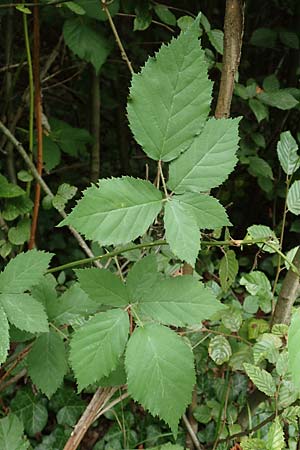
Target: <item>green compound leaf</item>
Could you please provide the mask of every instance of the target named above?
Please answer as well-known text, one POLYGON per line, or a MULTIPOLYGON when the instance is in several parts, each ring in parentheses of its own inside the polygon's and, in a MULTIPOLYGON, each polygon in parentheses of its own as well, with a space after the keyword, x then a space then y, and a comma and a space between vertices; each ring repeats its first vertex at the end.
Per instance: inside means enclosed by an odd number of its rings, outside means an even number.
POLYGON ((216 336, 210 340, 208 351, 211 358, 217 365, 221 365, 225 362, 229 360, 232 354, 232 350, 230 345, 227 339, 223 336, 216 336))
POLYGON ((0 275, 0 293, 14 294, 23 292, 38 284, 46 270, 53 255, 50 253, 46 253, 42 251, 34 250, 29 251, 18 255, 8 263, 4 270, 0 275))
POLYGON ((192 351, 186 343, 176 333, 165 327, 157 324, 148 324, 135 330, 128 343, 125 359, 125 365, 128 376, 128 390, 134 399, 139 402, 153 415, 157 415, 168 423, 173 433, 177 434, 178 423, 187 406, 190 402, 195 379, 195 371, 192 351))
POLYGON ((121 178, 101 179, 99 187, 93 185, 84 191, 84 196, 68 216, 58 225, 72 225, 88 239, 98 241, 103 245, 117 245, 126 243, 135 239, 145 233, 160 211, 162 204, 162 194, 148 181, 126 177, 121 178))
POLYGON ((190 192, 186 192, 188 193, 172 197, 178 202, 184 206, 184 208, 188 210, 192 213, 196 220, 197 224, 200 229, 213 229, 231 225, 229 220, 225 209, 218 201, 218 200, 208 195, 190 192))
POLYGON ((98 29, 93 27, 92 23, 82 17, 67 19, 64 23, 63 31, 64 39, 69 48, 80 58, 90 63, 94 66, 96 73, 99 73, 101 66, 103 65, 111 50, 111 44, 98 29))
POLYGON ((252 364, 244 363, 244 367, 247 374, 251 380, 256 386, 259 390, 263 392, 268 396, 273 397, 276 392, 276 386, 275 382, 270 373, 265 370, 258 367, 252 364))
POLYGON ((48 332, 48 323, 47 316, 43 307, 41 304, 27 293, 20 294, 0 294, 0 302, 10 322, 20 329, 26 331, 33 333, 40 332, 48 332))
POLYGON ((236 154, 238 143, 238 128, 239 118, 233 119, 218 119, 211 118, 205 125, 201 134, 195 137, 194 141, 186 152, 170 164, 170 169, 168 187, 176 193, 184 193, 185 191, 198 192, 204 192, 218 186, 224 182, 233 169, 237 161, 236 154))
POLYGON ((215 298, 211 290, 191 276, 185 275, 166 279, 156 283, 148 292, 145 292, 137 308, 147 316, 164 324, 168 325, 181 326, 199 324, 204 320, 210 319, 215 313, 226 308, 215 298))
POLYGON ((29 448, 30 444, 24 436, 24 430, 23 425, 17 416, 13 414, 9 414, 9 415, 1 419, 0 420, 0 441, 2 450, 26 450, 29 448))
POLYGON ((149 292, 155 284, 161 280, 162 276, 158 271, 156 256, 152 255, 148 255, 135 263, 131 270, 129 272, 126 281, 126 285, 129 291, 131 299, 134 301, 139 301, 143 294, 149 292))
POLYGON ((22 420, 26 432, 29 436, 33 436, 37 433, 41 432, 47 424, 48 416, 47 408, 46 407, 41 399, 41 397, 33 394, 31 387, 24 387, 18 391, 16 395, 11 402, 10 406, 12 411, 22 420))
POLYGON ((199 29, 199 22, 197 18, 192 25, 177 38, 172 40, 169 45, 163 45, 154 58, 149 58, 141 72, 133 75, 132 83, 127 110, 130 127, 137 141, 150 158, 157 160, 170 161, 188 148, 194 137, 202 128, 209 112, 211 99, 212 84, 207 75, 207 64, 204 51, 199 47, 198 37, 199 29))
POLYGON ((236 276, 237 275, 239 266, 236 257, 235 252, 232 250, 228 250, 224 255, 220 262, 219 273, 220 280, 222 289, 226 292, 228 290, 235 280, 236 276))
POLYGON ((281 450, 286 449, 283 429, 278 416, 277 416, 271 426, 268 432, 267 445, 267 450, 281 450))
POLYGON ((64 342, 60 336, 54 331, 50 329, 50 332, 41 334, 35 341, 27 359, 28 367, 28 372, 34 384, 49 398, 53 395, 62 383, 68 367, 64 342))
POLYGON ((59 326, 67 324, 71 324, 78 319, 92 314, 96 312, 98 308, 96 303, 88 297, 88 295, 80 288, 78 284, 74 284, 58 298, 55 297, 52 301, 47 303, 47 311, 50 321, 54 323, 57 326, 59 326))
POLYGON ((280 134, 280 140, 277 145, 277 152, 280 163, 282 168, 287 175, 291 175, 299 168, 300 164, 300 158, 298 154, 298 147, 297 143, 291 134, 289 130, 280 134))
POLYGON ((9 348, 9 326, 6 314, 2 307, 0 305, 0 364, 2 364, 6 359, 9 348))
POLYGON ((128 314, 120 309, 107 311, 103 313, 99 313, 92 318, 78 330, 74 334, 71 343, 70 359, 78 384, 79 391, 85 387, 109 375, 117 366, 119 359, 125 348, 129 330, 129 323, 128 314))
POLYGON ((287 204, 289 211, 296 215, 300 215, 300 181, 298 180, 293 183, 288 192, 287 200, 287 204))
POLYGON ((299 375, 300 371, 299 345, 300 339, 300 312, 298 309, 294 315, 293 315, 290 327, 289 326, 288 341, 288 348, 289 364, 289 368, 291 372, 293 381, 298 391, 300 390, 300 379, 299 375))
POLYGON ((184 204, 180 204, 175 197, 166 203, 165 208, 164 222, 166 233, 166 239, 169 244, 172 251, 178 258, 187 262, 194 267, 200 248, 200 231, 195 217, 189 208, 185 208, 184 204))
POLYGON ((118 307, 127 305, 129 302, 129 296, 125 285, 118 277, 109 270, 94 268, 87 269, 74 270, 78 278, 80 286, 87 295, 98 305, 106 305, 118 307))

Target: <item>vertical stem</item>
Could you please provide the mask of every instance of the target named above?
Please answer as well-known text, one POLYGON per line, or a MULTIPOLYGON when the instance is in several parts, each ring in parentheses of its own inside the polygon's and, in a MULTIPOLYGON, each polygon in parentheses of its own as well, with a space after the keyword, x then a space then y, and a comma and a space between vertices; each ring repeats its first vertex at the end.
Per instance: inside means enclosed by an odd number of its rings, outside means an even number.
MULTIPOLYGON (((34 86, 35 112, 37 135, 37 171, 40 176, 42 175, 43 161, 43 143, 42 120, 42 104, 40 80, 40 40, 39 17, 39 11, 38 0, 34 0, 33 16, 34 24, 34 47, 33 58, 34 80, 34 86)), ((40 203, 41 187, 39 183, 36 183, 34 206, 30 237, 28 248, 31 249, 35 247, 35 243, 37 227, 39 208, 40 203)))
POLYGON ((92 134, 94 141, 91 152, 91 170, 90 175, 91 181, 95 183, 99 180, 100 176, 100 126, 100 109, 101 105, 100 92, 100 81, 99 77, 96 73, 94 68, 92 68, 92 109, 91 128, 92 134))

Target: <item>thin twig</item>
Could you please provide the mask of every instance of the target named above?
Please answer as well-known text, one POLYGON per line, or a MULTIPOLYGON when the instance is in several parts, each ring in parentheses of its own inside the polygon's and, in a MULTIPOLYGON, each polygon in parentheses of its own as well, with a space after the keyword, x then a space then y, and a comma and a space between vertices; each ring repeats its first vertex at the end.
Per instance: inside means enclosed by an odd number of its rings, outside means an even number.
MULTIPOLYGON (((54 195, 50 189, 41 176, 40 176, 33 163, 30 159, 23 146, 3 123, 4 122, 0 121, 0 129, 7 137, 15 147, 24 160, 31 172, 33 176, 40 184, 45 193, 52 199, 54 195)), ((67 226, 81 247, 93 263, 99 268, 103 267, 101 263, 96 259, 93 253, 82 237, 80 235, 72 226, 67 226)), ((64 218, 68 217, 64 210, 58 211, 62 217, 64 218)))
POLYGON ((0 385, 0 392, 4 390, 12 384, 16 383, 17 382, 22 378, 26 376, 27 372, 27 369, 23 368, 20 372, 17 373, 14 377, 10 378, 7 382, 0 385))
POLYGON ((121 396, 114 400, 110 403, 104 408, 100 409, 96 416, 94 420, 95 421, 102 415, 103 415, 110 410, 119 403, 121 402, 130 396, 128 392, 123 393, 121 396))
POLYGON ((124 47, 119 36, 116 28, 113 21, 107 5, 106 0, 101 0, 102 4, 102 7, 104 11, 107 16, 109 23, 115 38, 120 50, 122 58, 126 63, 128 67, 131 74, 134 74, 134 69, 133 71, 132 65, 128 57, 124 47))
POLYGON ((199 450, 205 450, 205 447, 201 445, 201 444, 198 439, 186 415, 184 414, 182 417, 184 423, 191 438, 196 449, 199 450))

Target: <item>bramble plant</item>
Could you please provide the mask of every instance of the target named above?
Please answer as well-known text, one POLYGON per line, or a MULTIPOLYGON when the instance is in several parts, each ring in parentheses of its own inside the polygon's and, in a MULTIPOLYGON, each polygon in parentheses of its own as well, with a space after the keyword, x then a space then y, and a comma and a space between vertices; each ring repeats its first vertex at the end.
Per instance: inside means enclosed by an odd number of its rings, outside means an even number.
MULTIPOLYGON (((221 450, 240 437, 243 450, 280 450, 285 448, 283 426, 287 424, 296 431, 300 415, 299 351, 300 313, 296 312, 289 327, 289 317, 277 320, 276 309, 284 294, 276 288, 280 272, 285 268, 292 277, 299 277, 298 246, 284 254, 282 245, 287 213, 300 214, 300 181, 293 178, 300 165, 297 143, 289 131, 283 132, 277 146, 277 155, 286 179, 285 202, 280 239, 267 225, 253 225, 247 228, 247 234, 243 240, 232 240, 229 230, 231 224, 225 208, 210 191, 225 182, 237 164, 240 117, 216 119, 210 116, 213 84, 208 75, 208 58, 199 43, 200 21, 207 27, 206 18, 200 15, 194 21, 188 21, 180 35, 149 58, 140 72, 132 75, 127 107, 129 126, 137 143, 158 168, 155 181, 128 176, 104 178, 87 188, 70 213, 65 216, 63 207, 76 193, 76 188, 65 183, 60 186, 56 195, 48 194, 48 201, 65 217, 57 226, 69 226, 97 246, 99 255, 48 268, 54 254, 38 250, 23 252, 11 259, 0 275, 0 363, 13 367, 14 361, 9 355, 10 341, 19 343, 18 352, 25 352, 24 367, 39 392, 46 395, 62 426, 73 427, 84 408, 83 401, 70 389, 61 390, 64 380, 76 380, 78 393, 94 391, 98 387, 118 389, 127 386, 127 395, 167 424, 177 440, 179 422, 191 402, 195 384, 203 402, 193 410, 194 418, 206 427, 198 433, 198 440, 221 450), (258 413, 262 424, 268 411, 270 425, 261 436, 248 437, 242 426, 248 379, 268 400, 266 411, 258 413), (237 283, 239 261, 230 246, 240 248, 251 245, 270 255, 277 273, 273 287, 264 272, 255 266, 247 273, 243 271, 237 283), (221 248, 222 256, 217 262, 218 276, 205 283, 204 273, 181 274, 182 263, 194 268, 199 258, 206 259, 214 247, 221 248), (130 264, 125 277, 116 259, 117 274, 108 267, 79 267, 110 260, 121 254, 130 264), (52 273, 73 269, 77 281, 59 283, 52 273), (264 315, 273 313, 273 323, 269 323, 264 315)), ((8 448, 29 448, 29 442, 23 439, 23 425, 28 436, 32 437, 43 429, 47 422, 47 410, 28 388, 18 392, 11 405, 12 414, 0 420, 0 438, 8 448), (9 441, 9 430, 13 430, 13 440, 9 441)), ((8 200, 4 209, 7 220, 13 220, 21 214, 26 215, 33 205, 24 191, 0 175, 1 197, 8 200)), ((64 31, 66 41, 75 54, 90 61, 98 72, 103 62, 93 54, 83 56, 81 47, 72 41, 72 30, 79 26, 86 30, 87 25, 77 17, 65 20, 64 31)), ((61 150, 66 153, 74 130, 57 120, 53 125, 58 160, 61 150)), ((29 225, 26 216, 10 232, 12 244, 21 245, 28 239, 29 225)), ((74 151, 79 152, 91 139, 86 131, 77 129, 77 146, 74 151)), ((251 97, 248 105, 259 115, 262 111, 258 100, 251 97)), ((181 445, 168 443, 159 449, 182 450, 181 445)), ((214 43, 220 33, 208 27, 207 32, 214 43)), ((30 174, 24 171, 20 178, 30 183, 30 174)), ((75 13, 80 15, 81 2, 77 1, 75 13)), ((55 167, 56 161, 48 159, 48 167, 55 167)), ((66 441, 66 433, 60 430, 62 443, 66 441)), ((245 162, 254 168, 254 159, 245 162)), ((105 44, 105 60, 110 47, 105 44)), ((254 433, 258 423, 249 426, 254 433)), ((240 84, 237 89, 245 94, 240 84)))

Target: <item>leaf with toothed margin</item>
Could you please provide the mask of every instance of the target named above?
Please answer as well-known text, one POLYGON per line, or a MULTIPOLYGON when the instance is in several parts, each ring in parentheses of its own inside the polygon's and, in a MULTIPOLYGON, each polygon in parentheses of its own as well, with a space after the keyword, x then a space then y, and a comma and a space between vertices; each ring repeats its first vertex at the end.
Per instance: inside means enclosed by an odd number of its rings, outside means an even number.
POLYGON ((124 350, 126 344, 129 331, 129 323, 128 314, 119 308, 102 313, 98 313, 79 329, 75 331, 71 341, 70 361, 78 383, 78 390, 80 391, 87 386, 107 376, 117 367, 120 357, 124 350))
POLYGON ((58 226, 71 225, 81 233, 85 235, 87 239, 98 241, 103 245, 114 245, 123 244, 133 240, 144 234, 161 210, 162 204, 162 193, 152 185, 149 181, 127 177, 120 177, 122 178, 101 179, 98 186, 93 185, 84 191, 83 197, 68 216, 58 226))
POLYGON ((211 118, 205 125, 201 134, 195 137, 193 142, 187 151, 170 164, 168 187, 176 193, 183 193, 187 191, 194 192, 204 192, 218 186, 224 182, 233 169, 237 161, 236 153, 239 139, 238 132, 238 124, 241 118, 229 119, 218 119, 211 118))
POLYGON ((0 364, 2 364, 6 359, 8 353, 9 347, 9 326, 8 322, 7 317, 2 307, 0 305, 0 364))
POLYGON ((125 358, 125 365, 128 377, 128 393, 153 415, 157 415, 169 425, 173 433, 177 435, 178 423, 190 401, 195 380, 194 358, 191 348, 173 331, 166 327, 156 324, 148 324, 135 330, 128 343, 125 358))
POLYGON ((127 110, 130 127, 137 141, 149 157, 156 160, 170 161, 188 148, 196 134, 200 132, 209 113, 211 98, 212 84, 207 75, 208 66, 204 51, 200 48, 198 39, 199 31, 199 15, 188 29, 175 38, 167 45, 162 45, 155 57, 149 58, 140 73, 133 75, 127 110))

